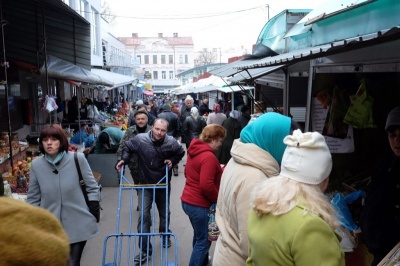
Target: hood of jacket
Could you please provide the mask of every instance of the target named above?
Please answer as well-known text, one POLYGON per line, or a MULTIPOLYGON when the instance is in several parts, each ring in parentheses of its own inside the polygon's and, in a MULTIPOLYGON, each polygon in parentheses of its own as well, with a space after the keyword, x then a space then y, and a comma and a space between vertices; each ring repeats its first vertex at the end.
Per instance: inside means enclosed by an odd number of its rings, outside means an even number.
POLYGON ((193 157, 198 155, 199 154, 207 151, 214 152, 211 147, 211 146, 204 142, 198 139, 193 139, 188 150, 188 152, 189 156, 193 157))
POLYGON ((258 169, 263 172, 267 176, 275 176, 279 174, 279 170, 278 163, 273 156, 263 149, 252 143, 244 143, 239 139, 235 139, 231 149, 231 155, 234 161, 239 164, 251 166, 258 169), (268 163, 273 162, 275 163, 268 163))

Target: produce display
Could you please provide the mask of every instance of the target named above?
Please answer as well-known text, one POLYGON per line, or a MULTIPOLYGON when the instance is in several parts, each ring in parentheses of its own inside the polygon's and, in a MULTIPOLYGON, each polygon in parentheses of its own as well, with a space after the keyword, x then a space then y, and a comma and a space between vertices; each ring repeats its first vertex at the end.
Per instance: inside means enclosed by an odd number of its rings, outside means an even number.
POLYGON ((30 169, 32 160, 38 156, 34 156, 30 157, 30 156, 23 160, 19 160, 15 163, 14 163, 12 168, 11 168, 6 172, 2 174, 3 179, 8 180, 9 183, 11 188, 12 193, 27 193, 29 181, 30 173, 30 169))
POLYGON ((126 130, 128 126, 128 122, 126 118, 126 114, 119 112, 119 113, 111 117, 110 121, 107 123, 106 124, 121 128, 121 129, 125 131, 126 130))

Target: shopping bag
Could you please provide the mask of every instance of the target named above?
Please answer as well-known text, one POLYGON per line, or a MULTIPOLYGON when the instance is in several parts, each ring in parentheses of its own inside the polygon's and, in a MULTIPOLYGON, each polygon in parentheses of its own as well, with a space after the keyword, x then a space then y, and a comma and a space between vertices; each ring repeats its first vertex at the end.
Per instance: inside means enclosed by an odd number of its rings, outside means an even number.
POLYGON ((331 100, 329 104, 329 110, 324 126, 322 134, 325 136, 328 136, 337 138, 341 138, 343 139, 347 137, 348 133, 348 124, 343 122, 345 116, 348 108, 348 103, 345 102, 344 91, 336 87, 333 90, 332 96, 330 98, 331 100))
POLYGON ((351 103, 344 118, 343 122, 350 125, 354 128, 363 129, 368 128, 372 128, 376 127, 373 120, 373 112, 372 108, 374 103, 374 99, 367 93, 367 88, 365 79, 363 79, 361 84, 356 94, 350 97, 351 103))
POLYGON ((338 193, 332 198, 331 202, 333 206, 337 212, 339 216, 339 221, 343 227, 350 231, 351 232, 356 231, 360 231, 360 228, 354 221, 348 205, 349 204, 360 198, 365 197, 365 192, 361 190, 350 193, 349 195, 344 196, 343 194, 339 193, 338 193))
POLYGON ((219 233, 220 235, 219 229, 215 220, 215 218, 216 204, 212 204, 209 211, 209 215, 208 230, 208 240, 211 241, 215 241, 218 239, 219 233))

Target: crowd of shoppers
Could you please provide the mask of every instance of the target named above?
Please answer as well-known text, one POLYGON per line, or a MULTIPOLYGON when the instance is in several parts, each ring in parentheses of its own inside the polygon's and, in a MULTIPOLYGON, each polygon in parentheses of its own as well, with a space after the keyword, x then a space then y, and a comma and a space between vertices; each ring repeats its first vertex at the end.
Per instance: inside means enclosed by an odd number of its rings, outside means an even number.
MULTIPOLYGON (((340 227, 337 215, 324 193, 328 185, 332 164, 332 159, 324 137, 316 132, 301 133, 300 126, 289 117, 278 113, 261 114, 254 120, 250 119, 250 108, 243 104, 240 110, 230 111, 228 119, 221 111, 220 104, 215 104, 212 110, 208 109, 208 100, 204 100, 198 109, 192 97, 188 96, 182 102, 180 110, 177 102, 169 101, 160 104, 153 99, 147 102, 137 101, 130 117, 132 124, 123 135, 117 128, 105 128, 98 137, 97 150, 105 149, 117 155, 116 170, 120 171, 123 164, 128 166, 135 184, 144 185, 157 184, 167 171, 168 192, 161 190, 137 190, 139 216, 136 229, 140 233, 149 233, 152 225, 150 211, 154 201, 157 207, 159 216, 158 231, 169 233, 170 216, 169 199, 172 173, 178 175, 177 165, 186 154, 179 140, 185 139, 187 157, 184 173, 186 179, 181 198, 182 209, 190 221, 193 234, 189 266, 224 265, 228 263, 234 265, 344 265, 344 253, 340 246, 340 237, 334 232, 340 227), (216 203, 216 220, 220 232, 212 259, 209 255, 211 242, 208 238, 208 227, 210 206, 216 203), (150 116, 154 119, 150 126, 150 116)), ((79 265, 86 242, 98 234, 99 210, 99 187, 83 154, 77 153, 78 167, 82 171, 89 199, 87 205, 80 189, 78 174, 75 163, 74 153, 68 152, 68 140, 61 126, 54 124, 43 127, 39 138, 39 149, 45 155, 32 162, 27 202, 47 210, 58 219, 63 231, 68 238, 68 260, 71 265, 79 265)), ((379 160, 366 191, 365 205, 362 210, 360 225, 363 233, 362 239, 374 257, 373 265, 377 265, 400 239, 399 205, 400 147, 400 107, 396 107, 388 114, 385 127, 390 148, 379 160)), ((140 237, 138 242, 139 252, 133 260, 137 263, 148 261, 153 253, 153 247, 149 237, 140 237)), ((165 249, 171 246, 170 233, 161 242, 165 249)), ((88 113, 96 114, 96 106, 88 100, 88 113)))

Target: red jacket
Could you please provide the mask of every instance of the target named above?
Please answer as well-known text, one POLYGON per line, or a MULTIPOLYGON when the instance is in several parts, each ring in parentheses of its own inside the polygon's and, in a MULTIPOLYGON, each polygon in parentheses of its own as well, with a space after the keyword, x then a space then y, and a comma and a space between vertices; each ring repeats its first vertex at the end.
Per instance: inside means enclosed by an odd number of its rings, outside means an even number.
POLYGON ((187 160, 184 172, 185 173, 186 181, 181 198, 182 201, 188 204, 201 207, 209 208, 212 204, 217 202, 218 193, 220 184, 221 177, 223 170, 211 147, 207 144, 198 139, 193 139, 189 147, 187 160))

